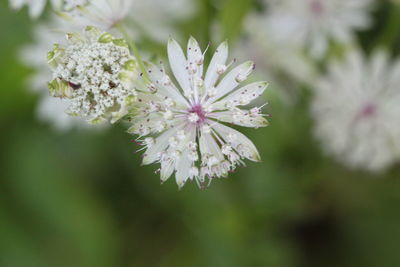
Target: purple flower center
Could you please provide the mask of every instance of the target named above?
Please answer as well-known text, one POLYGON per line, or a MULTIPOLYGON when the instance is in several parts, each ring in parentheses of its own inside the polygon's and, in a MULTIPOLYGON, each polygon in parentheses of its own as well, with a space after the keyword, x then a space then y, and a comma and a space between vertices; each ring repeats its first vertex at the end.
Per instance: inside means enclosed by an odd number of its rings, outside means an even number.
POLYGON ((376 112, 376 106, 372 104, 366 104, 362 109, 360 115, 363 118, 369 117, 373 116, 376 112))
MULTIPOLYGON (((192 116, 196 117, 197 114, 197 121, 194 123, 200 124, 204 123, 206 120, 206 113, 203 109, 202 105, 198 104, 195 105, 194 105, 188 110, 189 116, 189 117, 192 116)), ((193 120, 192 122, 194 122, 193 120)), ((190 118, 189 119, 190 121, 190 118)))
POLYGON ((316 15, 321 15, 324 10, 324 7, 320 0, 311 0, 310 7, 312 13, 316 15))

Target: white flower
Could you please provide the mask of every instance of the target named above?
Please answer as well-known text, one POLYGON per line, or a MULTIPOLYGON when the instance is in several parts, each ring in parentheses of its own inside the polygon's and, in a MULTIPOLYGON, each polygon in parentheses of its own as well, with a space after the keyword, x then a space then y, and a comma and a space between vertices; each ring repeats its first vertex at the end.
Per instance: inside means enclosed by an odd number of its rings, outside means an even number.
POLYGON ((275 31, 274 37, 278 37, 279 41, 283 42, 290 42, 310 51, 311 55, 317 58, 322 57, 326 51, 330 40, 334 40, 341 43, 348 43, 352 41, 353 37, 353 31, 363 29, 369 26, 370 22, 370 18, 368 12, 371 6, 372 0, 283 0, 279 1, 271 0, 265 0, 269 3, 268 12, 268 19, 265 27, 270 27, 272 31, 275 31))
MULTIPOLYGON (((23 7, 24 5, 28 5, 29 7, 29 13, 32 18, 36 18, 40 16, 42 13, 46 5, 47 1, 48 0, 9 0, 10 4, 13 9, 19 9, 23 7)), ((54 8, 57 9, 61 8, 63 1, 64 0, 51 0, 51 2, 54 8)))
POLYGON ((132 10, 132 5, 135 0, 75 0, 74 2, 70 1, 64 7, 65 12, 59 14, 76 25, 81 26, 91 25, 105 30, 108 30, 125 19, 129 14, 132 10))
POLYGON ((390 64, 388 55, 382 51, 374 53, 370 60, 365 59, 359 51, 353 51, 340 63, 336 62, 329 65, 329 72, 317 85, 312 106, 312 114, 316 122, 316 136, 322 141, 324 146, 329 153, 335 155, 339 161, 352 167, 362 168, 375 171, 383 170, 398 159, 400 155, 400 129, 399 125, 400 111, 400 60, 390 64))
POLYGON ((176 36, 178 33, 175 29, 175 24, 191 17, 194 13, 196 9, 196 1, 190 0, 148 0, 144 1, 134 1, 129 15, 128 20, 134 22, 139 27, 133 27, 135 32, 135 36, 144 35, 160 42, 165 42, 172 35, 176 36))
POLYGON ((261 113, 261 106, 245 110, 239 107, 249 104, 263 93, 267 86, 267 82, 255 82, 237 89, 239 85, 246 80, 254 68, 253 62, 246 62, 229 71, 225 76, 221 77, 227 69, 228 47, 226 41, 219 46, 210 63, 207 71, 203 73, 204 61, 204 56, 195 38, 190 38, 187 50, 187 59, 181 48, 175 40, 170 39, 168 45, 168 56, 171 69, 180 87, 176 86, 171 77, 167 75, 163 67, 159 67, 149 64, 148 74, 152 83, 144 87, 139 87, 137 109, 132 116, 133 125, 128 131, 139 135, 146 149, 143 160, 143 164, 150 164, 158 161, 161 165, 160 172, 162 182, 166 181, 174 172, 177 184, 181 188, 188 179, 195 179, 201 187, 204 187, 206 179, 224 177, 238 165, 245 164, 241 161, 245 158, 255 161, 259 161, 260 157, 254 144, 244 135, 238 131, 225 125, 225 123, 254 128, 266 126, 268 122, 261 113))
POLYGON ((86 27, 84 36, 76 33, 67 34, 69 44, 65 47, 56 43, 53 50, 49 52, 48 58, 50 66, 53 68, 53 79, 49 84, 49 89, 52 96, 69 99, 70 105, 68 109, 68 113, 75 116, 79 116, 90 122, 95 123, 103 121, 112 118, 111 123, 115 122, 127 113, 127 108, 133 103, 135 96, 135 92, 132 85, 136 75, 136 62, 129 52, 127 45, 123 39, 116 39, 108 33, 99 31, 98 29, 91 27, 86 27))
POLYGON ((51 71, 48 67, 46 56, 47 52, 52 49, 52 44, 59 42, 64 39, 64 34, 60 31, 53 29, 57 28, 64 29, 66 25, 57 17, 54 17, 49 23, 40 24, 34 28, 35 41, 28 45, 21 48, 20 55, 20 59, 23 64, 32 68, 33 72, 31 76, 27 80, 28 89, 33 90, 40 94, 36 109, 36 114, 39 119, 50 123, 55 129, 63 131, 75 127, 83 127, 88 128, 86 123, 79 119, 66 114, 67 102, 50 96, 47 86, 48 81, 51 76, 51 71))
POLYGON ((68 7, 64 6, 65 12, 59 13, 65 18, 78 26, 92 25, 102 29, 107 30, 122 22, 130 26, 129 29, 135 36, 149 37, 157 41, 164 41, 172 34, 176 34, 174 28, 175 24, 191 16, 195 10, 195 2, 191 0, 148 0, 144 1, 128 0, 79 0, 75 4, 69 3, 68 7))
POLYGON ((281 92, 286 97, 290 96, 292 98, 296 96, 299 90, 291 90, 296 88, 301 84, 312 84, 316 77, 317 72, 312 60, 305 56, 301 50, 290 42, 280 43, 273 38, 274 33, 267 28, 260 31, 260 26, 266 23, 266 17, 255 14, 250 14, 244 22, 244 36, 240 40, 235 49, 238 59, 242 58, 250 58, 254 60, 260 72, 276 85, 280 84, 281 92))

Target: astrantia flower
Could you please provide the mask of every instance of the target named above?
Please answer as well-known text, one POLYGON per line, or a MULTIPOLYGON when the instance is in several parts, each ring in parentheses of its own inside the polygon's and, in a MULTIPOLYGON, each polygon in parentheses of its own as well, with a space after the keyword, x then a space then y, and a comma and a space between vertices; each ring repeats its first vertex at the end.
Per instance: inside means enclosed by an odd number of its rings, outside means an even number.
POLYGON ((400 129, 399 125, 400 111, 400 60, 390 64, 387 54, 381 51, 374 54, 369 61, 358 52, 351 52, 342 63, 330 63, 328 74, 316 85, 315 98, 312 104, 312 114, 316 121, 316 136, 322 141, 324 146, 329 153, 335 155, 339 161, 350 166, 376 171, 384 169, 400 158, 400 129))
POLYGON ((123 39, 116 39, 108 33, 99 31, 98 29, 91 27, 87 27, 83 36, 77 33, 67 34, 68 44, 66 47, 56 44, 48 56, 49 63, 53 70, 53 79, 49 84, 49 89, 52 96, 69 99, 70 105, 67 111, 69 114, 82 117, 88 121, 94 123, 103 121, 111 117, 111 122, 115 122, 127 113, 127 109, 132 103, 135 97, 135 92, 132 84, 137 74, 136 62, 130 54, 128 47, 123 39))
POLYGON ((266 29, 260 31, 259 26, 264 24, 267 18, 256 14, 250 14, 245 21, 244 26, 245 35, 238 43, 235 49, 235 54, 238 54, 237 58, 249 58, 253 59, 263 74, 267 76, 270 81, 273 81, 274 85, 279 85, 284 90, 279 90, 287 96, 295 97, 299 90, 290 90, 298 88, 299 84, 312 84, 316 76, 316 69, 312 60, 305 56, 301 50, 290 42, 280 43, 275 40, 271 37, 273 33, 266 29))
POLYGON ((186 58, 181 48, 175 40, 170 39, 168 46, 168 55, 171 69, 179 85, 178 87, 166 73, 163 67, 158 67, 149 64, 148 74, 151 81, 144 89, 139 87, 137 109, 132 116, 133 126, 128 130, 140 136, 139 140, 146 148, 142 164, 150 164, 158 161, 161 165, 160 172, 162 182, 166 181, 174 172, 178 186, 182 187, 188 179, 195 179, 201 187, 204 187, 206 179, 224 177, 238 165, 244 164, 243 159, 259 161, 260 157, 255 145, 244 135, 238 131, 225 125, 225 123, 254 128, 266 126, 268 122, 261 113, 261 107, 245 109, 239 107, 249 104, 263 93, 267 86, 267 82, 258 82, 249 84, 237 89, 240 84, 246 80, 254 68, 253 62, 246 62, 234 68, 222 77, 227 70, 228 45, 225 41, 219 46, 210 63, 207 71, 203 73, 204 61, 204 55, 195 39, 190 38, 188 45, 186 58))
POLYGON ((122 22, 129 25, 134 25, 127 30, 134 32, 134 36, 142 36, 149 37, 157 41, 164 41, 172 34, 176 34, 174 28, 174 24, 187 18, 194 13, 196 4, 195 1, 187 0, 147 0, 143 1, 129 0, 75 0, 75 4, 69 1, 68 6, 64 4, 64 12, 60 13, 65 18, 76 26, 80 26, 93 25, 102 29, 108 30, 113 27, 122 22))
POLYGON ((370 19, 368 14, 372 1, 370 0, 282 0, 278 1, 274 0, 265 0, 270 4, 268 10, 268 19, 265 25, 275 32, 272 37, 277 37, 283 42, 289 42, 298 45, 303 48, 309 49, 311 54, 317 58, 323 56, 327 49, 330 40, 334 40, 341 43, 349 43, 353 38, 353 31, 363 29, 369 26, 370 19))
POLYGON ((157 41, 164 42, 172 35, 177 36, 179 33, 174 26, 180 22, 191 17, 195 13, 197 1, 187 0, 148 0, 144 1, 133 1, 132 7, 127 19, 135 23, 139 27, 132 27, 135 32, 135 36, 143 35, 151 38, 157 41))
MULTIPOLYGON (((47 1, 48 0, 9 0, 10 4, 13 9, 19 9, 23 7, 24 5, 28 5, 29 7, 29 13, 32 18, 36 18, 40 16, 42 13, 46 5, 47 1)), ((51 2, 54 8, 58 9, 61 7, 63 0, 51 0, 51 2)))
POLYGON ((63 17, 72 21, 76 25, 92 25, 97 27, 103 29, 107 30, 111 28, 122 21, 131 11, 133 0, 80 0, 78 1, 70 2, 64 7, 65 11, 64 13, 60 13, 63 17))

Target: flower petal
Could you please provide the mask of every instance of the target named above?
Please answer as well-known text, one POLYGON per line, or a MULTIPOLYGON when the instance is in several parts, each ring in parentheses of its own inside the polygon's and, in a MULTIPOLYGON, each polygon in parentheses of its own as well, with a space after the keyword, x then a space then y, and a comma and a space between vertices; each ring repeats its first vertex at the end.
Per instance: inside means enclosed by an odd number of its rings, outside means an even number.
POLYGON ((160 176, 161 182, 164 182, 169 179, 170 175, 171 176, 175 169, 174 161, 171 158, 170 160, 162 161, 161 163, 160 172, 160 176))
POLYGON ((180 158, 177 160, 176 167, 176 171, 175 176, 176 182, 178 185, 180 190, 183 187, 189 177, 189 173, 190 169, 192 166, 192 162, 189 158, 189 151, 187 148, 182 154, 180 158))
POLYGON ((218 66, 221 65, 225 65, 228 58, 228 45, 227 41, 226 41, 219 45, 219 46, 214 54, 212 59, 208 67, 208 69, 205 76, 204 83, 205 88, 209 88, 215 85, 216 82, 219 76, 217 72, 218 66))
POLYGON ((37 1, 32 1, 30 4, 29 14, 32 18, 36 18, 40 16, 40 15, 43 11, 45 7, 46 3, 46 1, 44 0, 35 0, 37 1))
MULTIPOLYGON (((158 89, 160 93, 171 98, 175 101, 184 106, 188 106, 189 104, 187 100, 183 97, 181 93, 176 87, 172 81, 169 81, 169 84, 166 84, 165 81, 166 78, 169 79, 165 72, 163 68, 158 67, 155 65, 149 62, 145 62, 146 67, 150 80, 153 81, 154 85, 158 89)), ((148 91, 147 88, 146 91, 148 91)))
POLYGON ((195 77, 202 77, 203 71, 203 61, 204 61, 202 52, 200 47, 197 41, 192 37, 189 38, 187 50, 189 68, 193 68, 197 70, 194 74, 195 77))
POLYGON ((233 92, 222 99, 222 100, 212 104, 212 109, 215 110, 225 109, 228 103, 229 106, 236 106, 247 105, 251 103, 255 99, 262 95, 265 90, 268 86, 268 82, 256 82, 245 86, 233 92))
POLYGON ((210 117, 211 117, 219 121, 220 121, 233 124, 244 127, 256 128, 269 126, 269 123, 267 119, 266 119, 261 115, 254 116, 248 115, 250 111, 240 110, 241 115, 237 115, 235 111, 229 111, 215 112, 210 115, 210 117))
POLYGON ((213 128, 226 142, 231 144, 232 146, 241 156, 253 161, 259 162, 261 159, 258 151, 254 144, 245 135, 234 129, 218 123, 213 124, 213 128))
POLYGON ((190 177, 190 168, 193 166, 194 162, 190 159, 189 155, 190 151, 188 144, 191 142, 196 142, 196 128, 194 127, 186 127, 185 132, 187 138, 186 138, 180 142, 182 143, 179 145, 179 149, 183 150, 183 152, 179 159, 177 160, 175 168, 176 169, 175 178, 177 183, 179 187, 180 190, 186 182, 190 177))
POLYGON ((155 140, 154 144, 146 150, 145 154, 144 155, 142 163, 143 165, 147 165, 152 163, 159 159, 159 153, 168 147, 169 143, 168 141, 170 137, 174 136, 178 131, 182 129, 184 125, 180 124, 164 132, 158 137, 155 140))
POLYGON ((220 147, 210 133, 208 133, 202 132, 199 139, 200 149, 200 151, 202 155, 209 154, 213 156, 220 162, 224 160, 224 156, 222 152, 220 147))
POLYGON ((188 64, 185 56, 182 49, 179 45, 174 39, 170 38, 168 42, 168 56, 171 69, 176 79, 180 85, 183 91, 186 92, 190 90, 189 74, 186 68, 188 64))
POLYGON ((229 72, 216 87, 216 95, 208 100, 211 101, 211 102, 220 98, 235 89, 243 79, 247 78, 247 77, 251 72, 254 68, 254 64, 252 61, 248 61, 238 66, 229 72))

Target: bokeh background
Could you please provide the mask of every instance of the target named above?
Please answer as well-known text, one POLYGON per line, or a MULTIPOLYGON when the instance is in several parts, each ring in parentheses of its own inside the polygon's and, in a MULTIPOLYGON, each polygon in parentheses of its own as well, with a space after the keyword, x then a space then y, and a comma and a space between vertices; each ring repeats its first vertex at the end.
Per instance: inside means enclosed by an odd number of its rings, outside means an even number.
MULTIPOLYGON (((257 130, 244 130, 257 146, 263 159, 262 163, 248 163, 247 168, 240 168, 226 179, 215 180, 207 190, 199 190, 195 183, 188 183, 180 192, 172 179, 161 186, 154 166, 140 166, 140 153, 134 153, 139 147, 132 143, 124 125, 116 125, 104 130, 93 130, 74 128, 67 131, 58 131, 50 124, 37 119, 36 110, 38 95, 29 90, 26 79, 34 71, 20 62, 20 48, 34 39, 32 28, 38 23, 29 19, 25 9, 20 12, 10 11, 7 1, 1 0, 0 5, 0 261, 1 267, 60 266, 215 266, 221 267, 246 266, 400 266, 400 166, 395 166, 385 173, 374 174, 348 169, 323 153, 319 143, 313 138, 309 107, 310 91, 301 87, 301 97, 293 104, 287 106, 272 85, 265 97, 270 103, 267 110, 272 115, 270 127, 257 130)), ((194 36, 205 46, 212 35, 215 21, 222 21, 223 36, 233 41, 240 33, 241 21, 250 8, 259 8, 257 1, 243 0, 219 1, 219 10, 211 0, 199 0, 198 9, 189 21, 176 25, 184 39, 190 35, 194 36)), ((376 26, 357 34, 367 51, 371 42, 386 27, 397 39, 400 25, 388 16, 394 6, 383 0, 373 13, 376 26)), ((148 45, 163 53, 163 47, 149 41, 148 45)), ((398 46, 391 36, 391 46, 397 54, 398 46)), ((139 45, 146 45, 146 40, 139 45)))

